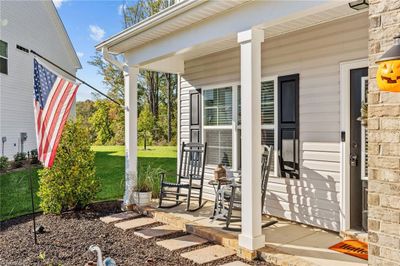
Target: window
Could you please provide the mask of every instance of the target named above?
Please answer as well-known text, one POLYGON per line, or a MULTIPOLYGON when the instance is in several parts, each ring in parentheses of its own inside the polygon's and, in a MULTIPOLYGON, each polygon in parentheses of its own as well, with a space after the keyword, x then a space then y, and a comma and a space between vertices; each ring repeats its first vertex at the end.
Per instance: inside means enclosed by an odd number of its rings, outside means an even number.
MULTIPOLYGON (((275 130, 276 126, 275 121, 275 80, 268 80, 261 83, 261 145, 267 145, 272 146, 275 151, 276 146, 275 139, 275 130)), ((276 167, 275 168, 276 156, 274 151, 274 156, 272 157, 271 164, 271 172, 277 175, 274 171, 276 167)))
POLYGON ((204 108, 203 111, 204 140, 208 145, 208 151, 206 163, 209 164, 217 164, 221 163, 228 167, 232 167, 232 135, 233 125, 232 116, 233 112, 232 99, 232 87, 223 87, 221 88, 216 88, 204 90, 203 97, 204 108))
MULTIPOLYGON (((261 83, 261 145, 268 145, 274 147, 274 153, 271 164, 271 171, 274 175, 278 175, 275 171, 277 168, 276 164, 277 160, 277 153, 275 149, 277 142, 275 136, 276 136, 275 132, 277 127, 275 122, 276 110, 275 96, 276 92, 276 83, 275 79, 267 79, 261 83)), ((240 137, 241 129, 241 113, 240 90, 240 86, 238 86, 238 118, 239 130, 238 134, 240 137)), ((238 165, 241 166, 241 161, 240 150, 241 148, 240 141, 238 141, 239 160, 238 165)))
MULTIPOLYGON (((298 92, 299 80, 298 75, 292 75, 276 78, 271 78, 263 80, 261 84, 261 144, 266 145, 273 146, 274 150, 271 167, 272 175, 277 176, 287 176, 293 178, 299 178, 299 167, 298 114, 298 92)), ((241 163, 241 101, 240 99, 241 89, 240 85, 234 86, 224 87, 204 89, 202 94, 203 116, 203 141, 208 143, 208 147, 206 163, 211 165, 222 164, 233 169, 240 169, 241 163)))
POLYGON ((8 47, 7 43, 1 40, 0 41, 0 73, 7 74, 8 74, 8 47))

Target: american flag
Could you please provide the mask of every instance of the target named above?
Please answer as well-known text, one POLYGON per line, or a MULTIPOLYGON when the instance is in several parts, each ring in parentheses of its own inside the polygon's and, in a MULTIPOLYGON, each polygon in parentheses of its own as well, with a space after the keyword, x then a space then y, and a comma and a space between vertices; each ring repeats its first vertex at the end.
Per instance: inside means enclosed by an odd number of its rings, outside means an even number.
POLYGON ((38 153, 39 159, 45 167, 52 167, 56 153, 57 147, 59 143, 63 129, 68 117, 76 95, 79 85, 62 77, 49 70, 35 59, 34 60, 34 107, 38 153))

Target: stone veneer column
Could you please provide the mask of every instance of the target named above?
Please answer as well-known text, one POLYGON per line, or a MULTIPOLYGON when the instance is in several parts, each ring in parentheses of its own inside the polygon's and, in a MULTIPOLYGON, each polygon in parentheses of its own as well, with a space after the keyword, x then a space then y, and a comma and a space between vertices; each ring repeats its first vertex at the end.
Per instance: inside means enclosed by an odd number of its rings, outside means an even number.
POLYGON ((369 87, 368 104, 369 120, 368 124, 369 136, 369 146, 368 150, 369 156, 369 194, 368 198, 369 212, 369 265, 400 265, 400 93, 379 92, 375 78, 377 69, 375 61, 392 46, 394 37, 400 34, 400 0, 370 0, 369 15, 370 24, 369 29, 369 87))

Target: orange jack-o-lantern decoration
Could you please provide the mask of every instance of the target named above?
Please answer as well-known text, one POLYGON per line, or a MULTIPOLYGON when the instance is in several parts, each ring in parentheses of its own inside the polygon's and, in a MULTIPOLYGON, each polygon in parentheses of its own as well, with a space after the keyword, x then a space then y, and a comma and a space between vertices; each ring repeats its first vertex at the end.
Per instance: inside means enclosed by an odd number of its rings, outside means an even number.
POLYGON ((376 77, 377 83, 379 88, 383 91, 400 92, 400 36, 394 38, 394 45, 385 53, 382 56, 377 62, 379 65, 376 77))
POLYGON ((400 92, 400 60, 391 60, 387 61, 384 61, 379 63, 378 71, 376 77, 379 88, 384 91, 395 91, 400 92))

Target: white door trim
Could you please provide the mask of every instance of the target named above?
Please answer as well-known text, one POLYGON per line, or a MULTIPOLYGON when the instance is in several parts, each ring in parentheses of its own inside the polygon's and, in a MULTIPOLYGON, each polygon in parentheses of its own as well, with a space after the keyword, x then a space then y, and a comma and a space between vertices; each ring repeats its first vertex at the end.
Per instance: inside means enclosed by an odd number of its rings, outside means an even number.
POLYGON ((341 132, 345 132, 345 142, 342 141, 340 147, 341 156, 340 171, 340 186, 341 190, 340 197, 340 231, 350 230, 350 170, 349 157, 350 143, 349 139, 350 135, 350 121, 349 117, 350 107, 350 70, 359 68, 368 67, 368 59, 359 59, 340 63, 340 128, 341 132))

